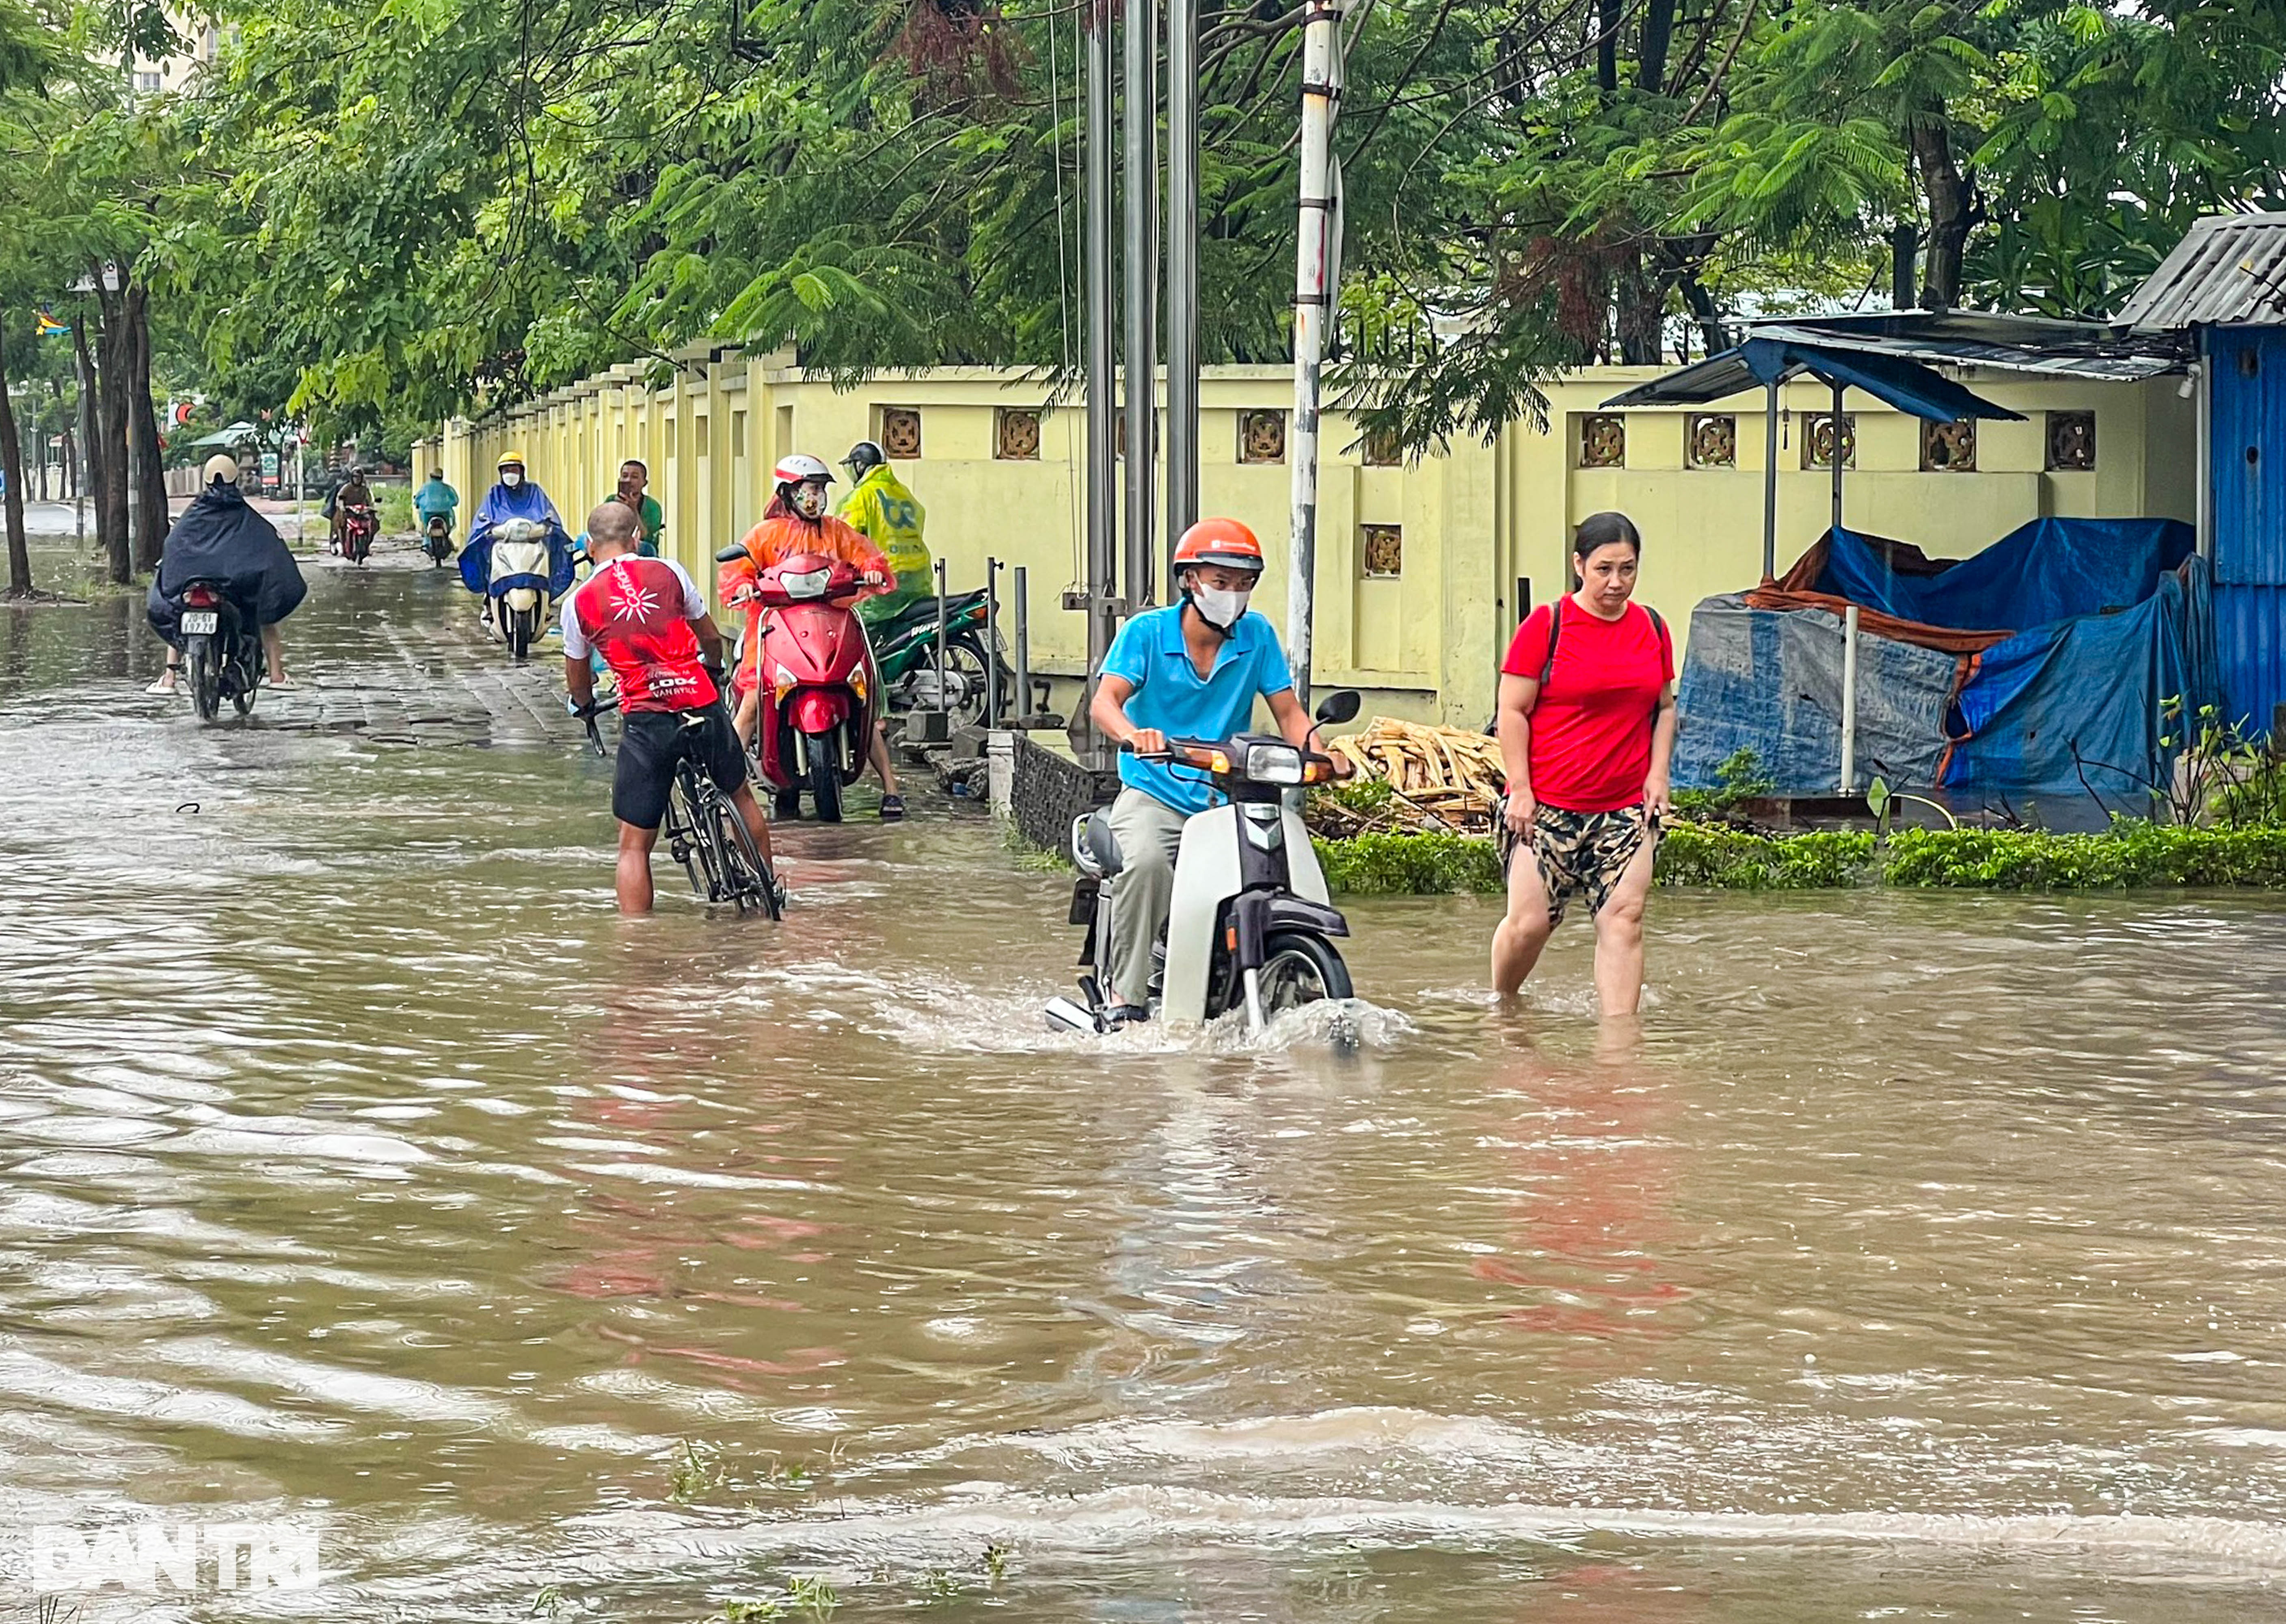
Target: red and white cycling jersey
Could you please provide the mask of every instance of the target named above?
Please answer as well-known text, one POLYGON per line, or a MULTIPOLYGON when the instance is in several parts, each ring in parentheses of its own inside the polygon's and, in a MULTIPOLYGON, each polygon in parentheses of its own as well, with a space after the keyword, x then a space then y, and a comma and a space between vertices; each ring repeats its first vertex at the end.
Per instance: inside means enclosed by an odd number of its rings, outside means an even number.
POLYGON ((567 658, 584 660, 598 650, 617 677, 622 712, 665 712, 691 709, 713 703, 718 690, 700 663, 700 644, 690 623, 706 613, 705 602, 690 574, 671 560, 621 555, 598 569, 584 585, 564 600, 562 615, 564 649, 567 658))

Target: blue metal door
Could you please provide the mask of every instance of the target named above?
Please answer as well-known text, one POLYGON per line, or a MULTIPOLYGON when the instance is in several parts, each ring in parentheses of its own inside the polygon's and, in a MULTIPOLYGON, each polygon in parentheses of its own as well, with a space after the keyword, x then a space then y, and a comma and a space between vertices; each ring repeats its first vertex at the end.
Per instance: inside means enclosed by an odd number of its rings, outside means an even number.
POLYGON ((2210 329, 2206 348, 2211 361, 2211 446, 2214 529, 2214 603, 2219 673, 2229 713, 2257 732, 2271 729, 2274 707, 2286 703, 2286 327, 2235 327, 2210 329))

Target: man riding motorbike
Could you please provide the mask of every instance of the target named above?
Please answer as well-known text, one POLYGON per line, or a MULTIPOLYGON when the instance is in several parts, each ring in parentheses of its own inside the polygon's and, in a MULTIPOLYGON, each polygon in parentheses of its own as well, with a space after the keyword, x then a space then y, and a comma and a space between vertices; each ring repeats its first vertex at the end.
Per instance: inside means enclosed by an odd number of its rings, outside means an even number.
POLYGON ((876 628, 930 592, 932 558, 922 534, 926 510, 893 471, 878 443, 863 439, 851 447, 843 462, 855 484, 836 510, 839 516, 873 542, 887 559, 895 577, 894 590, 861 601, 855 611, 871 635, 876 628))
POLYGON ((1245 730, 1257 697, 1266 700, 1280 734, 1297 747, 1310 748, 1314 725, 1294 695, 1292 676, 1273 627, 1247 605, 1265 565, 1259 540, 1246 525, 1228 518, 1203 518, 1179 539, 1173 564, 1180 602, 1135 615, 1121 628, 1100 669, 1091 715, 1100 733, 1136 753, 1122 754, 1119 770, 1123 787, 1108 814, 1123 863, 1112 885, 1109 937, 1102 964, 1115 1003, 1108 1016, 1114 1026, 1147 1016, 1154 943, 1167 923, 1173 887, 1175 860, 1185 820, 1210 807, 1211 792, 1204 782, 1141 756, 1166 749, 1169 736, 1218 741, 1245 730))
POLYGON ((270 688, 289 690, 280 625, 302 602, 307 588, 290 550, 273 527, 248 505, 239 486, 240 469, 233 458, 218 453, 203 465, 204 488, 168 532, 160 565, 146 595, 146 614, 153 629, 170 648, 164 673, 146 692, 174 693, 181 672, 184 642, 180 630, 183 588, 197 579, 220 581, 240 614, 251 617, 260 630, 270 688))
POLYGON ((441 516, 445 519, 448 534, 460 501, 457 492, 445 480, 442 470, 433 469, 428 479, 414 494, 414 502, 420 528, 424 534, 432 517, 441 516))
MULTIPOLYGON (((776 493, 762 520, 741 541, 747 556, 722 565, 717 585, 726 606, 745 604, 760 572, 792 556, 816 554, 840 559, 857 571, 871 596, 894 590, 897 580, 886 556, 863 534, 828 512, 827 488, 832 477, 824 462, 799 453, 783 459, 773 472, 776 493)), ((741 741, 751 747, 760 716, 760 691, 757 674, 759 605, 747 605, 746 649, 737 680, 740 698, 736 721, 741 741)), ((886 821, 902 817, 905 810, 884 736, 877 726, 868 757, 885 785, 879 815, 886 821)))
POLYGON ((572 584, 574 573, 571 540, 556 507, 542 488, 527 478, 521 452, 504 452, 498 463, 498 478, 477 505, 458 564, 464 586, 481 599, 487 597, 490 582, 493 531, 512 519, 525 519, 547 527, 552 595, 560 598, 572 584))
POLYGON ((353 468, 329 499, 330 545, 336 554, 344 554, 349 507, 356 506, 374 507, 374 499, 363 471, 353 468))

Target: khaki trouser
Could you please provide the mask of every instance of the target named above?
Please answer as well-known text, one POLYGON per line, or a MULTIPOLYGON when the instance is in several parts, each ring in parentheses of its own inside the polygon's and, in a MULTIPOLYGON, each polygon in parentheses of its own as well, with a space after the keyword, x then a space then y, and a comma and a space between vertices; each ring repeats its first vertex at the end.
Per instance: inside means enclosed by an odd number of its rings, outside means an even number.
POLYGON ((1099 962, 1114 997, 1123 1003, 1141 1007, 1148 1004, 1154 943, 1165 924, 1171 909, 1175 859, 1186 815, 1133 787, 1123 787, 1107 815, 1124 864, 1108 888, 1098 916, 1099 962))

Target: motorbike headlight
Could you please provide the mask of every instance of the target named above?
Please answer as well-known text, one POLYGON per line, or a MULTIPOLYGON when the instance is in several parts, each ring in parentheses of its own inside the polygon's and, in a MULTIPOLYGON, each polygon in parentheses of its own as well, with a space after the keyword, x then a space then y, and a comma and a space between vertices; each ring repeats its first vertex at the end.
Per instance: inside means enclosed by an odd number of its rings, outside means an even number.
POLYGON ((796 679, 788 668, 781 664, 775 668, 773 675, 773 703, 781 702, 796 684, 796 679))
POLYGON ((782 574, 781 584, 789 597, 800 600, 815 599, 824 595, 832 577, 831 569, 822 569, 806 572, 782 574))
POLYGON ((861 665, 851 672, 848 680, 851 688, 861 705, 865 702, 867 695, 867 684, 864 667, 861 665))
POLYGON ((1252 746, 1248 753, 1246 770, 1248 777, 1258 782, 1285 785, 1298 785, 1304 782, 1304 761, 1301 752, 1294 746, 1283 745, 1263 745, 1252 746))

